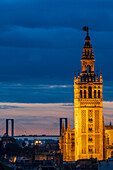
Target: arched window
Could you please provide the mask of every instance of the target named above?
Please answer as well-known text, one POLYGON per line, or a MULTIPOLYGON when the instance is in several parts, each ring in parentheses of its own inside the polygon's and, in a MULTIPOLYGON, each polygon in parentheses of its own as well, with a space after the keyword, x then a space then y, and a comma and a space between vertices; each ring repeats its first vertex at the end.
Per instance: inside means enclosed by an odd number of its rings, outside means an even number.
POLYGON ((84 79, 84 82, 86 82, 86 76, 84 79))
POLYGON ((109 136, 106 132, 106 144, 109 145, 109 136))
POLYGON ((86 90, 84 90, 84 98, 86 98, 86 90))
POLYGON ((94 119, 90 118, 88 120, 90 124, 91 121, 91 124, 93 120, 94 119))
POLYGON ((89 141, 92 142, 92 138, 90 136, 89 141))
POLYGON ((92 49, 91 51, 91 56, 92 54, 92 49))
POLYGON ((96 90, 94 90, 94 98, 96 98, 96 90))
POLYGON ((92 149, 89 149, 89 152, 92 153, 92 149))
POLYGON ((87 73, 91 73, 91 66, 89 65, 87 65, 87 73))
POLYGON ((82 90, 80 90, 80 98, 82 98, 82 90))
POLYGON ((88 97, 91 98, 92 98, 92 87, 89 86, 88 89, 88 97))
POLYGON ((98 98, 100 98, 100 90, 98 90, 98 98))
POLYGON ((90 71, 90 66, 88 64, 87 69, 87 73, 91 72, 90 71))

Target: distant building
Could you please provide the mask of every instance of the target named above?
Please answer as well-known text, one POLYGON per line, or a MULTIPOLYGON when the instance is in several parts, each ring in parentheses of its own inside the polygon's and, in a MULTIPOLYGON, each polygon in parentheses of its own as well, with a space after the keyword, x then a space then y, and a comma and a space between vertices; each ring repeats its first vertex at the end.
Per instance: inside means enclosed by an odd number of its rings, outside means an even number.
POLYGON ((99 77, 97 73, 95 73, 94 66, 94 60, 95 62, 92 46, 90 43, 90 39, 88 31, 88 27, 84 27, 85 31, 87 31, 87 34, 85 39, 85 43, 83 47, 83 51, 81 60, 82 72, 79 74, 78 72, 78 78, 75 73, 74 82, 74 129, 72 129, 71 131, 69 123, 67 130, 65 129, 63 125, 59 142, 59 146, 63 155, 63 161, 75 161, 80 159, 84 159, 97 158, 98 160, 102 160, 108 158, 113 150, 113 146, 111 150, 110 149, 109 147, 111 147, 113 143, 113 126, 105 126, 104 128, 103 109, 103 82, 102 75, 101 71, 99 77), (107 149, 106 146, 106 139, 107 141, 107 149))
POLYGON ((111 121, 109 125, 105 125, 105 130, 106 144, 106 157, 107 159, 112 157, 113 159, 113 125, 111 125, 111 121))
POLYGON ((34 145, 34 160, 37 161, 45 160, 46 161, 54 160, 55 164, 56 167, 60 167, 62 164, 63 160, 59 147, 58 142, 53 140, 46 140, 45 143, 41 143, 37 145, 38 144, 34 145))
POLYGON ((1 138, 1 143, 2 141, 4 148, 6 145, 6 144, 15 142, 15 139, 11 136, 9 136, 5 133, 1 138))

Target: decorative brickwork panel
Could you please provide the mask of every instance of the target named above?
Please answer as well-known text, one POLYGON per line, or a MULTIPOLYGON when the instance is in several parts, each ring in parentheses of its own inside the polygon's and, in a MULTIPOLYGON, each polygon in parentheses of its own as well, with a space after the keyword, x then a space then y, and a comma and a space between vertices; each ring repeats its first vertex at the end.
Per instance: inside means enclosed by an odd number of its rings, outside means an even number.
POLYGON ((95 133, 99 133, 99 110, 95 110, 95 133))
POLYGON ((81 113, 81 129, 82 133, 85 133, 86 131, 86 110, 82 110, 81 113))
POLYGON ((82 154, 86 154, 86 135, 83 135, 82 138, 82 154))
POLYGON ((82 101, 80 104, 81 108, 83 106, 99 106, 100 104, 100 102, 95 102, 97 101, 92 102, 88 101, 87 102, 83 101, 85 102, 82 101))
POLYGON ((99 152, 100 142, 99 135, 96 135, 95 138, 95 153, 98 154, 99 152))

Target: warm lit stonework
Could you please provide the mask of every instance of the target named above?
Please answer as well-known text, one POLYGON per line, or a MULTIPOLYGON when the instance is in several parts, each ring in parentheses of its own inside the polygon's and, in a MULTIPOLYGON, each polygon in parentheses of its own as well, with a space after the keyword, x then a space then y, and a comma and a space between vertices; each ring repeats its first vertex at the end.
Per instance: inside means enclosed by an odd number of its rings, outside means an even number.
POLYGON ((102 80, 102 73, 98 79, 98 73, 97 75, 94 71, 94 60, 95 62, 94 55, 92 50, 92 46, 90 43, 90 38, 87 32, 87 35, 85 39, 85 43, 83 49, 82 57, 81 62, 82 68, 82 72, 78 77, 77 79, 75 74, 74 85, 74 126, 76 135, 75 156, 75 160, 82 159, 90 159, 91 157, 96 158, 99 160, 103 160, 103 98, 102 93, 103 95, 102 85, 103 87, 102 80))
POLYGON ((105 132, 106 146, 106 157, 107 159, 111 157, 113 157, 113 124, 112 126, 110 121, 110 125, 106 125, 105 128, 105 132))
POLYGON ((82 68, 82 72, 77 77, 75 73, 74 82, 74 128, 75 129, 71 130, 69 124, 67 130, 63 126, 60 139, 59 141, 59 145, 62 153, 63 153, 63 160, 66 161, 75 161, 79 159, 85 159, 96 158, 99 160, 103 160, 105 157, 105 147, 106 149, 105 142, 103 112, 103 85, 102 74, 101 72, 98 78, 98 74, 95 73, 94 66, 95 59, 94 58, 94 54, 92 49, 92 45, 90 43, 90 38, 88 32, 88 27, 87 29, 87 34, 85 39, 85 43, 83 47, 83 51, 81 61, 82 68))
POLYGON ((70 128, 70 124, 68 123, 67 131, 64 127, 64 123, 63 126, 63 127, 61 131, 61 136, 59 140, 59 144, 61 151, 63 154, 63 161, 74 161, 75 159, 75 132, 74 128, 72 131, 70 128))

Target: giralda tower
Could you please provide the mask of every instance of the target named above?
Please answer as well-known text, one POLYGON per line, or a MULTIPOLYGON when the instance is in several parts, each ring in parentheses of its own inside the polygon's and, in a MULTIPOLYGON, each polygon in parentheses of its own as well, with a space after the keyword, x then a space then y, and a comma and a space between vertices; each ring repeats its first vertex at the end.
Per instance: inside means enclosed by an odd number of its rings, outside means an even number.
POLYGON ((74 83, 74 119, 75 139, 75 160, 82 159, 96 158, 99 160, 103 160, 103 83, 102 76, 101 72, 99 77, 98 78, 98 74, 95 73, 94 66, 95 59, 94 58, 94 54, 92 50, 92 46, 90 43, 90 39, 88 31, 88 27, 83 28, 87 33, 85 40, 85 43, 83 47, 83 51, 81 60, 82 70, 82 71, 78 76, 77 78, 75 74, 74 83))

